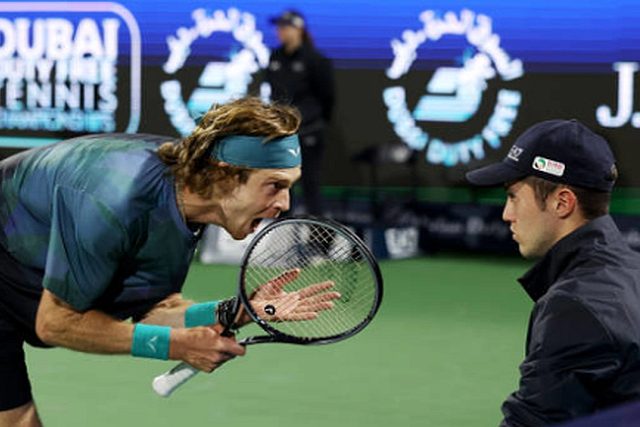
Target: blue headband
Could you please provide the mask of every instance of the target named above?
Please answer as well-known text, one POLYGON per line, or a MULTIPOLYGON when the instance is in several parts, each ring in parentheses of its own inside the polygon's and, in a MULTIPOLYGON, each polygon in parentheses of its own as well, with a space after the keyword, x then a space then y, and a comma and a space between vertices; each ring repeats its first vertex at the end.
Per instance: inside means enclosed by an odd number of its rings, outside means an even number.
POLYGON ((296 134, 276 139, 265 142, 265 137, 261 137, 240 135, 234 135, 226 137, 215 143, 211 153, 213 158, 233 165, 259 169, 281 169, 297 167, 301 165, 301 156, 298 136, 296 134))

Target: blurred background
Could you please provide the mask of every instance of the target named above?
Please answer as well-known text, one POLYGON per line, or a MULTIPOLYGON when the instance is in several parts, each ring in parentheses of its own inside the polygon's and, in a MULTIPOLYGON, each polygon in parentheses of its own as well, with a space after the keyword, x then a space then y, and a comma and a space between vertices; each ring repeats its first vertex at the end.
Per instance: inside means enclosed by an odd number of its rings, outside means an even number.
MULTIPOLYGON (((636 167, 640 123, 635 86, 640 62, 640 2, 629 0, 590 2, 564 0, 520 2, 502 0, 294 1, 140 1, 110 2, 0 2, 0 157, 79 135, 103 132, 153 133, 179 139, 195 127, 195 119, 211 105, 249 94, 269 100, 274 92, 266 77, 272 52, 281 42, 269 19, 293 8, 301 14, 316 49, 331 61, 335 100, 326 123, 320 173, 322 214, 342 221, 360 233, 381 261, 387 289, 380 316, 362 335, 333 347, 305 349, 276 346, 252 347, 250 356, 209 377, 204 376, 166 402, 150 394, 150 378, 171 365, 156 362, 75 354, 61 350, 29 352, 36 397, 46 425, 174 425, 178 422, 279 425, 386 426, 392 424, 442 426, 496 425, 501 401, 515 388, 530 303, 515 281, 530 265, 519 259, 507 226, 500 220, 503 191, 470 189, 463 180, 464 172, 505 157, 516 137, 532 124, 550 118, 576 118, 610 140, 621 176, 612 201, 612 214, 631 246, 640 249, 640 169, 636 167)), ((244 247, 213 228, 207 235, 184 290, 188 297, 204 300, 233 294, 237 273, 234 265, 244 247)), ((308 211, 297 187, 295 212, 308 211)))

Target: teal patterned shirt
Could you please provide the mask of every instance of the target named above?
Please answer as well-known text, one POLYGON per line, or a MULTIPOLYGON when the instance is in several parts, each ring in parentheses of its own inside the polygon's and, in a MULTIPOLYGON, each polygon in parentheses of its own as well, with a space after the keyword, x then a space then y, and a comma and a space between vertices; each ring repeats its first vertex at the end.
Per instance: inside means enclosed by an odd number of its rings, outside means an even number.
MULTIPOLYGON (((22 289, 29 294, 38 295, 44 287, 79 311, 97 308, 118 318, 139 317, 155 304, 170 294, 181 290, 199 237, 182 220, 176 203, 174 180, 156 153, 157 146, 171 138, 149 135, 106 134, 86 136, 23 152, 0 162, 0 247, 21 267, 36 271, 37 280, 29 279, 10 285, 14 294, 22 289)), ((4 306, 11 307, 11 301, 0 301, 4 306)), ((0 291, 0 299, 12 293, 0 291)), ((37 308, 38 298, 31 298, 37 308)))

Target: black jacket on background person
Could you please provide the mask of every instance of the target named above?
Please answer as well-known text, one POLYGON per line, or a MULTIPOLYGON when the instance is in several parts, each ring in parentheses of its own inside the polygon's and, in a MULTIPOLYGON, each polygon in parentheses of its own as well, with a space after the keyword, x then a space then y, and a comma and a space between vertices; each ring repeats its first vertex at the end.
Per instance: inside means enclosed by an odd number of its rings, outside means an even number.
POLYGON ((325 143, 325 131, 331 116, 334 103, 334 90, 333 69, 330 61, 319 53, 310 43, 304 43, 292 53, 287 53, 282 46, 273 51, 264 78, 271 85, 271 100, 291 104, 300 110, 302 121, 299 131, 301 148, 303 174, 301 180, 304 204, 308 214, 322 215, 324 210, 321 193, 321 180, 325 143))
POLYGON ((270 83, 272 92, 271 99, 292 104, 300 110, 303 120, 300 133, 303 134, 321 129, 329 122, 334 104, 334 90, 333 71, 330 61, 319 53, 312 45, 306 43, 291 54, 286 53, 283 47, 279 47, 272 52, 269 65, 266 71, 265 80, 270 83))
POLYGON ((587 223, 559 241, 520 281, 524 288, 535 303, 529 322, 525 360, 520 367, 521 376, 519 389, 507 398, 502 408, 505 417, 500 426, 521 427, 543 426, 586 415, 606 407, 640 398, 640 256, 627 245, 611 217, 607 214, 587 223))

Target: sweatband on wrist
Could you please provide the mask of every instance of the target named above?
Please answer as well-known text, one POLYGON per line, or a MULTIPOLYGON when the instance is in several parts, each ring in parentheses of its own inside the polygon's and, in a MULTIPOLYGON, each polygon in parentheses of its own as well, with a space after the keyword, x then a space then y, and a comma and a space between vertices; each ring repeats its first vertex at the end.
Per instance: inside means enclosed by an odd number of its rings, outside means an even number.
POLYGON ((241 135, 233 135, 225 137, 215 143, 212 148, 211 157, 217 160, 225 162, 235 166, 239 166, 262 169, 283 169, 297 167, 301 165, 301 161, 300 146, 298 136, 295 134, 266 141, 265 137, 241 135))
POLYGON ((210 325, 214 324, 216 320, 215 312, 218 305, 218 301, 207 302, 194 304, 187 308, 184 321, 187 328, 210 325))
POLYGON ((141 357, 165 360, 169 359, 169 352, 171 328, 167 326, 149 325, 137 323, 134 328, 131 350, 131 354, 136 357, 141 357))

